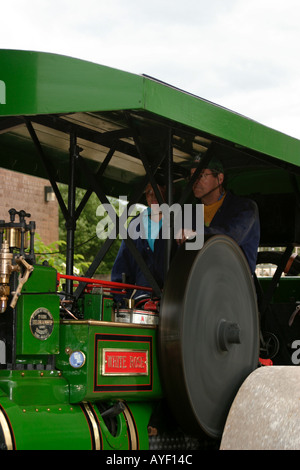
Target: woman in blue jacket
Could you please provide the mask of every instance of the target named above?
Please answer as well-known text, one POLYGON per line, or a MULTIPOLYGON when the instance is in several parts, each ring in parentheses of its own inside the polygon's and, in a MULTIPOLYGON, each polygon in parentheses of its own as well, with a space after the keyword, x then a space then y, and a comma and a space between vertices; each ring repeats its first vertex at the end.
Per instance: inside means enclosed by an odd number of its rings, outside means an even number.
MULTIPOLYGON (((136 233, 141 234, 132 240, 156 281, 160 289, 163 287, 164 279, 164 266, 165 260, 164 255, 165 245, 165 241, 162 237, 162 213, 158 211, 159 207, 152 185, 148 184, 145 191, 148 208, 139 216, 139 223, 135 228, 136 233)), ((112 282, 123 282, 125 277, 125 283, 148 287, 150 286, 143 271, 131 253, 123 239, 112 269, 111 278, 112 282)), ((157 185, 164 201, 165 199, 165 186, 157 185)), ((146 291, 137 290, 133 297, 141 296, 146 291)), ((121 296, 114 296, 117 300, 121 300, 121 296)), ((130 297, 133 293, 129 292, 126 296, 130 297)))

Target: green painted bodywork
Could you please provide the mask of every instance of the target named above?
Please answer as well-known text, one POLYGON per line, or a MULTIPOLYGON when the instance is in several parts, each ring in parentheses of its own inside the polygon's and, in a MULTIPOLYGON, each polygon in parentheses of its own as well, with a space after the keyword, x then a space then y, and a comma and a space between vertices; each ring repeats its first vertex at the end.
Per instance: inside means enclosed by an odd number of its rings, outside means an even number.
POLYGON ((119 325, 114 323, 92 322, 69 322, 61 325, 61 352, 56 362, 57 368, 61 370, 70 383, 70 402, 74 403, 86 400, 90 401, 109 400, 112 395, 117 394, 119 398, 129 401, 150 400, 155 400, 162 397, 161 385, 159 377, 156 350, 156 328, 139 327, 119 325), (148 351, 150 369, 148 375, 122 377, 118 376, 104 376, 101 371, 103 364, 103 352, 105 348, 133 351, 148 351), (74 370, 69 363, 69 356, 71 351, 82 351, 86 356, 86 362, 80 370, 74 370))
POLYGON ((22 291, 23 295, 19 299, 17 305, 17 333, 16 351, 19 360, 24 359, 28 356, 42 356, 52 354, 58 354, 59 350, 59 298, 56 292, 56 270, 50 267, 35 265, 33 273, 29 278, 22 291), (53 330, 50 336, 46 341, 35 338, 31 330, 31 316, 39 309, 49 309, 53 318, 53 330))
MULTIPOLYGON (((40 403, 34 399, 29 402, 18 403, 7 396, 3 394, 0 398, 0 402, 8 417, 14 432, 14 450, 92 450, 91 441, 88 428, 85 417, 80 408, 81 407, 72 407, 66 402, 58 401, 58 396, 56 401, 46 403, 40 403), (72 430, 72 434, 70 437, 70 430, 72 430)), ((32 377, 29 379, 25 377, 15 378, 12 384, 24 394, 23 385, 24 381, 28 382, 29 390, 31 390, 31 396, 34 397, 35 383, 37 390, 42 392, 44 388, 45 399, 50 397, 46 390, 52 389, 53 385, 50 380, 45 379, 45 385, 48 387, 43 387, 41 383, 44 378, 32 377)))
MULTIPOLYGON (((1 377, 0 402, 0 411, 4 409, 13 431, 13 442, 14 450, 95 450, 95 445, 91 436, 91 432, 82 405, 69 403, 67 390, 68 386, 67 381, 61 377, 57 378, 57 373, 37 373, 32 371, 22 372, 9 373, 9 377, 1 377), (13 391, 12 397, 8 394, 13 391)), ((122 413, 117 416, 116 420, 118 432, 113 436, 108 429, 96 405, 89 404, 89 408, 92 408, 97 420, 99 428, 99 450, 130 450, 128 425, 125 417, 122 413)), ((148 449, 147 428, 145 424, 149 419, 152 409, 148 403, 133 403, 130 410, 134 418, 139 431, 137 449, 148 449)))
POLYGON ((113 301, 109 296, 100 294, 87 294, 83 310, 85 319, 81 320, 61 321, 59 310, 59 295, 54 292, 56 284, 56 272, 52 267, 35 265, 32 274, 23 289, 17 304, 16 361, 16 370, 0 370, 0 408, 10 422, 15 450, 91 450, 95 448, 106 450, 125 450, 131 448, 130 436, 134 433, 128 423, 128 415, 121 413, 115 418, 117 433, 112 433, 102 417, 101 412, 114 404, 116 400, 125 402, 135 427, 137 444, 135 448, 148 449, 147 424, 156 402, 162 395, 156 354, 157 328, 130 324, 122 325, 111 322, 113 315, 113 301), (147 351, 149 368, 147 375, 123 376, 120 386, 120 376, 104 376, 102 372, 103 352, 106 347, 118 351, 131 350, 147 351), (42 340, 34 336, 30 327, 32 314, 39 308, 47 309, 53 317, 54 321, 53 329, 48 338, 42 340), (84 407, 88 402, 88 409, 93 411, 94 419, 99 429, 99 441, 96 448, 84 407), (72 351, 82 351, 86 359, 84 365, 78 369, 71 366, 69 360, 72 351), (47 367, 50 358, 54 358, 54 366, 47 367))

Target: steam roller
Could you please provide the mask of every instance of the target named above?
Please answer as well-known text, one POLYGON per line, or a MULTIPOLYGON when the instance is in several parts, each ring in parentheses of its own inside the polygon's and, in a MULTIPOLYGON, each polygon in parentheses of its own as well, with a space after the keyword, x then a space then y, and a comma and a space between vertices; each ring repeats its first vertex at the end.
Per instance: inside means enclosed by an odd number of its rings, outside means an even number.
POLYGON ((174 259, 165 285, 160 322, 159 361, 164 388, 169 405, 181 426, 188 432, 200 436, 204 434, 216 440, 221 439, 227 416, 235 396, 245 379, 259 366, 259 319, 254 284, 245 256, 237 244, 228 236, 218 235, 208 239, 200 251, 180 249, 174 259))

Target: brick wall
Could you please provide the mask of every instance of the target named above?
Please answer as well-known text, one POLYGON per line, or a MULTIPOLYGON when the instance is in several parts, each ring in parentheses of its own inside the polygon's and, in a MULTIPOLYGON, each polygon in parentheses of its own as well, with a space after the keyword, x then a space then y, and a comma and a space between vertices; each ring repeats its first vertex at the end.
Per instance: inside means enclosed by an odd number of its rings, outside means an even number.
MULTIPOLYGON (((9 209, 13 208, 18 211, 23 210, 32 215, 26 221, 35 221, 36 225, 36 233, 38 233, 45 244, 59 240, 58 229, 58 204, 56 199, 52 202, 45 202, 44 191, 44 186, 51 186, 47 180, 3 169, 0 169, 0 219, 6 222, 10 222, 9 209)), ((17 216, 16 221, 20 220, 17 216)))

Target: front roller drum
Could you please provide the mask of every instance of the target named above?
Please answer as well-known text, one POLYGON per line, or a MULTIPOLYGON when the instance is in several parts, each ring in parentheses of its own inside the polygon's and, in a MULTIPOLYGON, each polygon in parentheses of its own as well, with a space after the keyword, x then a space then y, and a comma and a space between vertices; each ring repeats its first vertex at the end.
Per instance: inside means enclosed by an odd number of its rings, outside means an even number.
POLYGON ((255 291, 251 274, 245 257, 238 245, 229 237, 220 235, 208 239, 200 251, 185 250, 181 247, 170 268, 164 291, 160 316, 160 332, 159 345, 161 374, 168 403, 179 424, 188 433, 199 435, 204 434, 217 439, 221 437, 228 411, 236 393, 243 381, 258 366, 259 352, 259 325, 255 291))
POLYGON ((245 381, 241 387, 231 407, 225 426, 220 448, 222 450, 300 450, 300 366, 270 366, 260 368, 253 372, 245 381))

